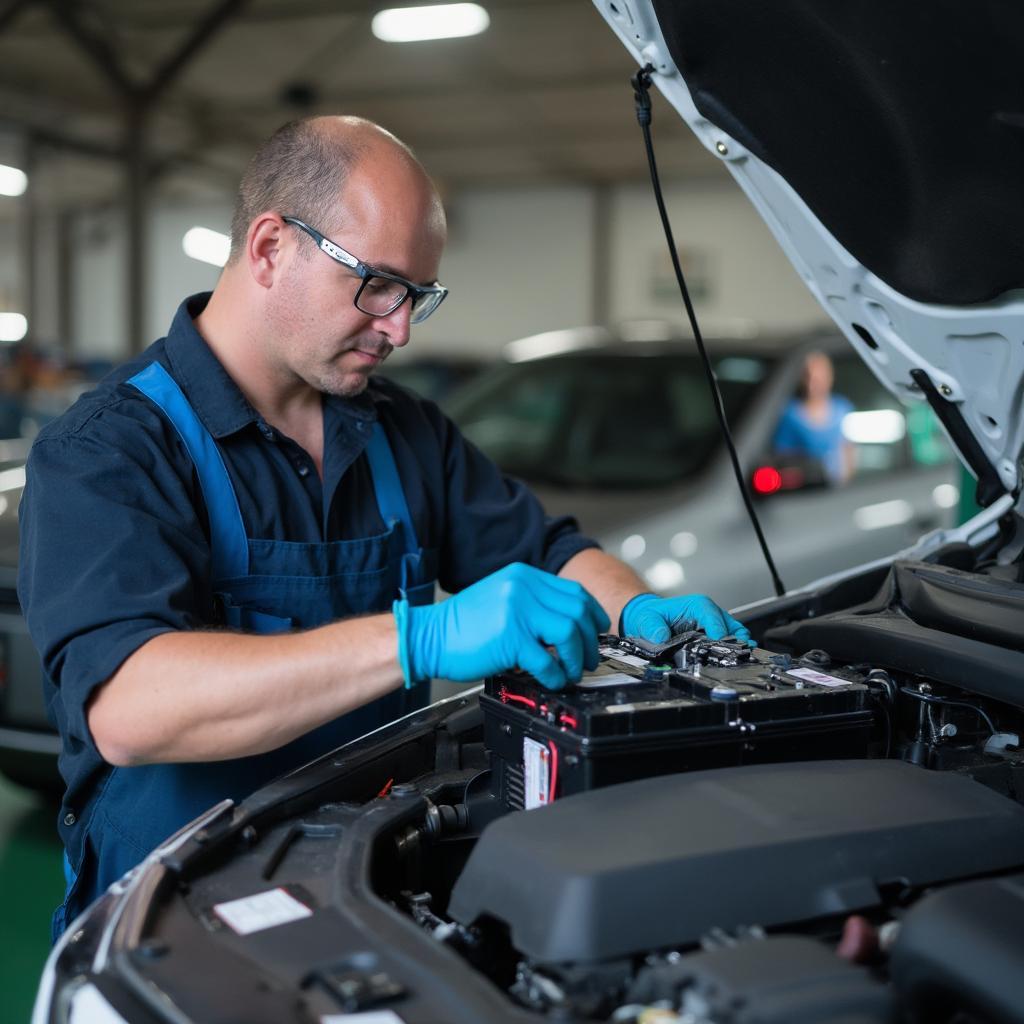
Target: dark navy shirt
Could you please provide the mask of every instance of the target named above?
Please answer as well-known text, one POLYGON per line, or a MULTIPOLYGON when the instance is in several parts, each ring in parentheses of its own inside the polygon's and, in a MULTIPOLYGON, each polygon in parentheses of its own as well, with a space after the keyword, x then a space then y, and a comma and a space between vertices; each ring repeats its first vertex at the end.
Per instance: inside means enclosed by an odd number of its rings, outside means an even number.
POLYGON ((178 310, 167 337, 112 374, 39 434, 30 454, 20 516, 21 545, 19 595, 32 638, 42 658, 48 709, 63 738, 60 767, 68 788, 61 814, 62 832, 73 863, 79 863, 83 811, 108 772, 87 727, 85 709, 91 693, 149 638, 167 631, 206 628, 218 621, 212 586, 208 523, 201 489, 192 463, 174 428, 150 401, 124 382, 151 362, 159 361, 177 381, 222 453, 249 537, 310 543, 366 537, 384 532, 365 451, 372 421, 380 419, 391 446, 420 544, 446 591, 454 593, 510 562, 521 561, 556 572, 578 551, 596 545, 580 534, 572 518, 549 518, 526 486, 505 476, 433 404, 383 379, 372 378, 365 392, 354 398, 324 397, 323 480, 305 450, 261 419, 193 326, 209 295, 187 299, 178 310))

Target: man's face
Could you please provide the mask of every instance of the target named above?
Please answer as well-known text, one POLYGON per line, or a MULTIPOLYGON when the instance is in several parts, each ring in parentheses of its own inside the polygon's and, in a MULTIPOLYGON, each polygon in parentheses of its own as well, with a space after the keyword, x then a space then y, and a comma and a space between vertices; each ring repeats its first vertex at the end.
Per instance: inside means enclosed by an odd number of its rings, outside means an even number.
MULTIPOLYGON (((313 241, 298 229, 286 225, 287 254, 280 278, 274 283, 272 357, 278 367, 320 391, 339 396, 355 396, 365 388, 369 375, 393 350, 409 341, 411 305, 409 299, 387 316, 372 316, 357 310, 353 301, 362 280, 352 271, 315 249, 313 241)), ((420 171, 402 157, 386 151, 383 155, 365 157, 350 175, 339 204, 341 212, 333 224, 313 225, 363 262, 416 283, 430 284, 436 281, 445 238, 444 216, 435 193, 420 171)))

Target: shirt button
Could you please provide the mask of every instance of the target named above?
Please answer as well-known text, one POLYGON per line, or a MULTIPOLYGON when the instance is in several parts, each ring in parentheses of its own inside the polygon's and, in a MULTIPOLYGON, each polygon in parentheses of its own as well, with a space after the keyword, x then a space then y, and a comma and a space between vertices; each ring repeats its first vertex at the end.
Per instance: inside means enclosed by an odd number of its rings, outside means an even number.
POLYGON ((358 430, 362 432, 366 430, 366 423, 362 421, 357 421, 356 425, 358 430))
POLYGON ((67 826, 72 826, 76 824, 77 818, 73 812, 70 812, 65 815, 63 819, 63 823, 67 826))
POLYGON ((309 474, 309 469, 308 465, 303 464, 298 467, 298 473, 301 477, 305 477, 309 474))

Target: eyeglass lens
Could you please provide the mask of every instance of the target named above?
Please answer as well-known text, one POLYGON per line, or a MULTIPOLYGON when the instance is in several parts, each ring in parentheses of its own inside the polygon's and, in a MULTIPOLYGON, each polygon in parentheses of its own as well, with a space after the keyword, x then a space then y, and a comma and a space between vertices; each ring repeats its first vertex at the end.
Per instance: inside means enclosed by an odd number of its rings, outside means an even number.
POLYGON ((433 292, 429 292, 416 295, 412 303, 411 322, 416 323, 420 322, 428 317, 438 306, 444 297, 443 293, 433 292))
MULTIPOLYGON (((404 301, 409 290, 404 284, 381 277, 371 276, 366 278, 357 299, 357 308, 370 315, 383 316, 392 312, 404 301)), ((438 306, 444 294, 429 292, 416 294, 412 301, 410 319, 412 323, 417 323, 427 318, 438 306)))
POLYGON ((395 309, 404 299, 408 291, 405 285, 382 277, 369 276, 365 281, 360 291, 357 305, 362 311, 371 315, 386 315, 395 309))

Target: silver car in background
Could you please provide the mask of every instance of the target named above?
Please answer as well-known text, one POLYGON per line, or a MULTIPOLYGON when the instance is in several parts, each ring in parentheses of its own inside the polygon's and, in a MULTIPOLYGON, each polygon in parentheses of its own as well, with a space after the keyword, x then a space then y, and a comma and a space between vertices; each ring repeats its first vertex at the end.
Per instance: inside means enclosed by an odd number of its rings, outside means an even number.
MULTIPOLYGON (((737 488, 700 360, 691 341, 651 326, 643 332, 584 328, 549 332, 509 344, 505 360, 449 398, 445 408, 467 436, 509 473, 529 482, 552 514, 570 513, 612 553, 631 563, 657 593, 706 592, 730 608, 771 594, 770 578, 737 488)), ((755 497, 764 530, 786 588, 796 588, 848 566, 893 554, 930 529, 951 524, 959 497, 955 459, 930 410, 922 403, 905 409, 877 380, 838 334, 810 334, 801 336, 708 341, 709 350, 742 465, 755 497), (830 355, 836 373, 833 394, 849 399, 855 411, 843 420, 843 435, 854 448, 855 470, 846 484, 831 485, 813 460, 773 454, 771 442, 778 422, 798 386, 806 355, 816 350, 830 355)))

